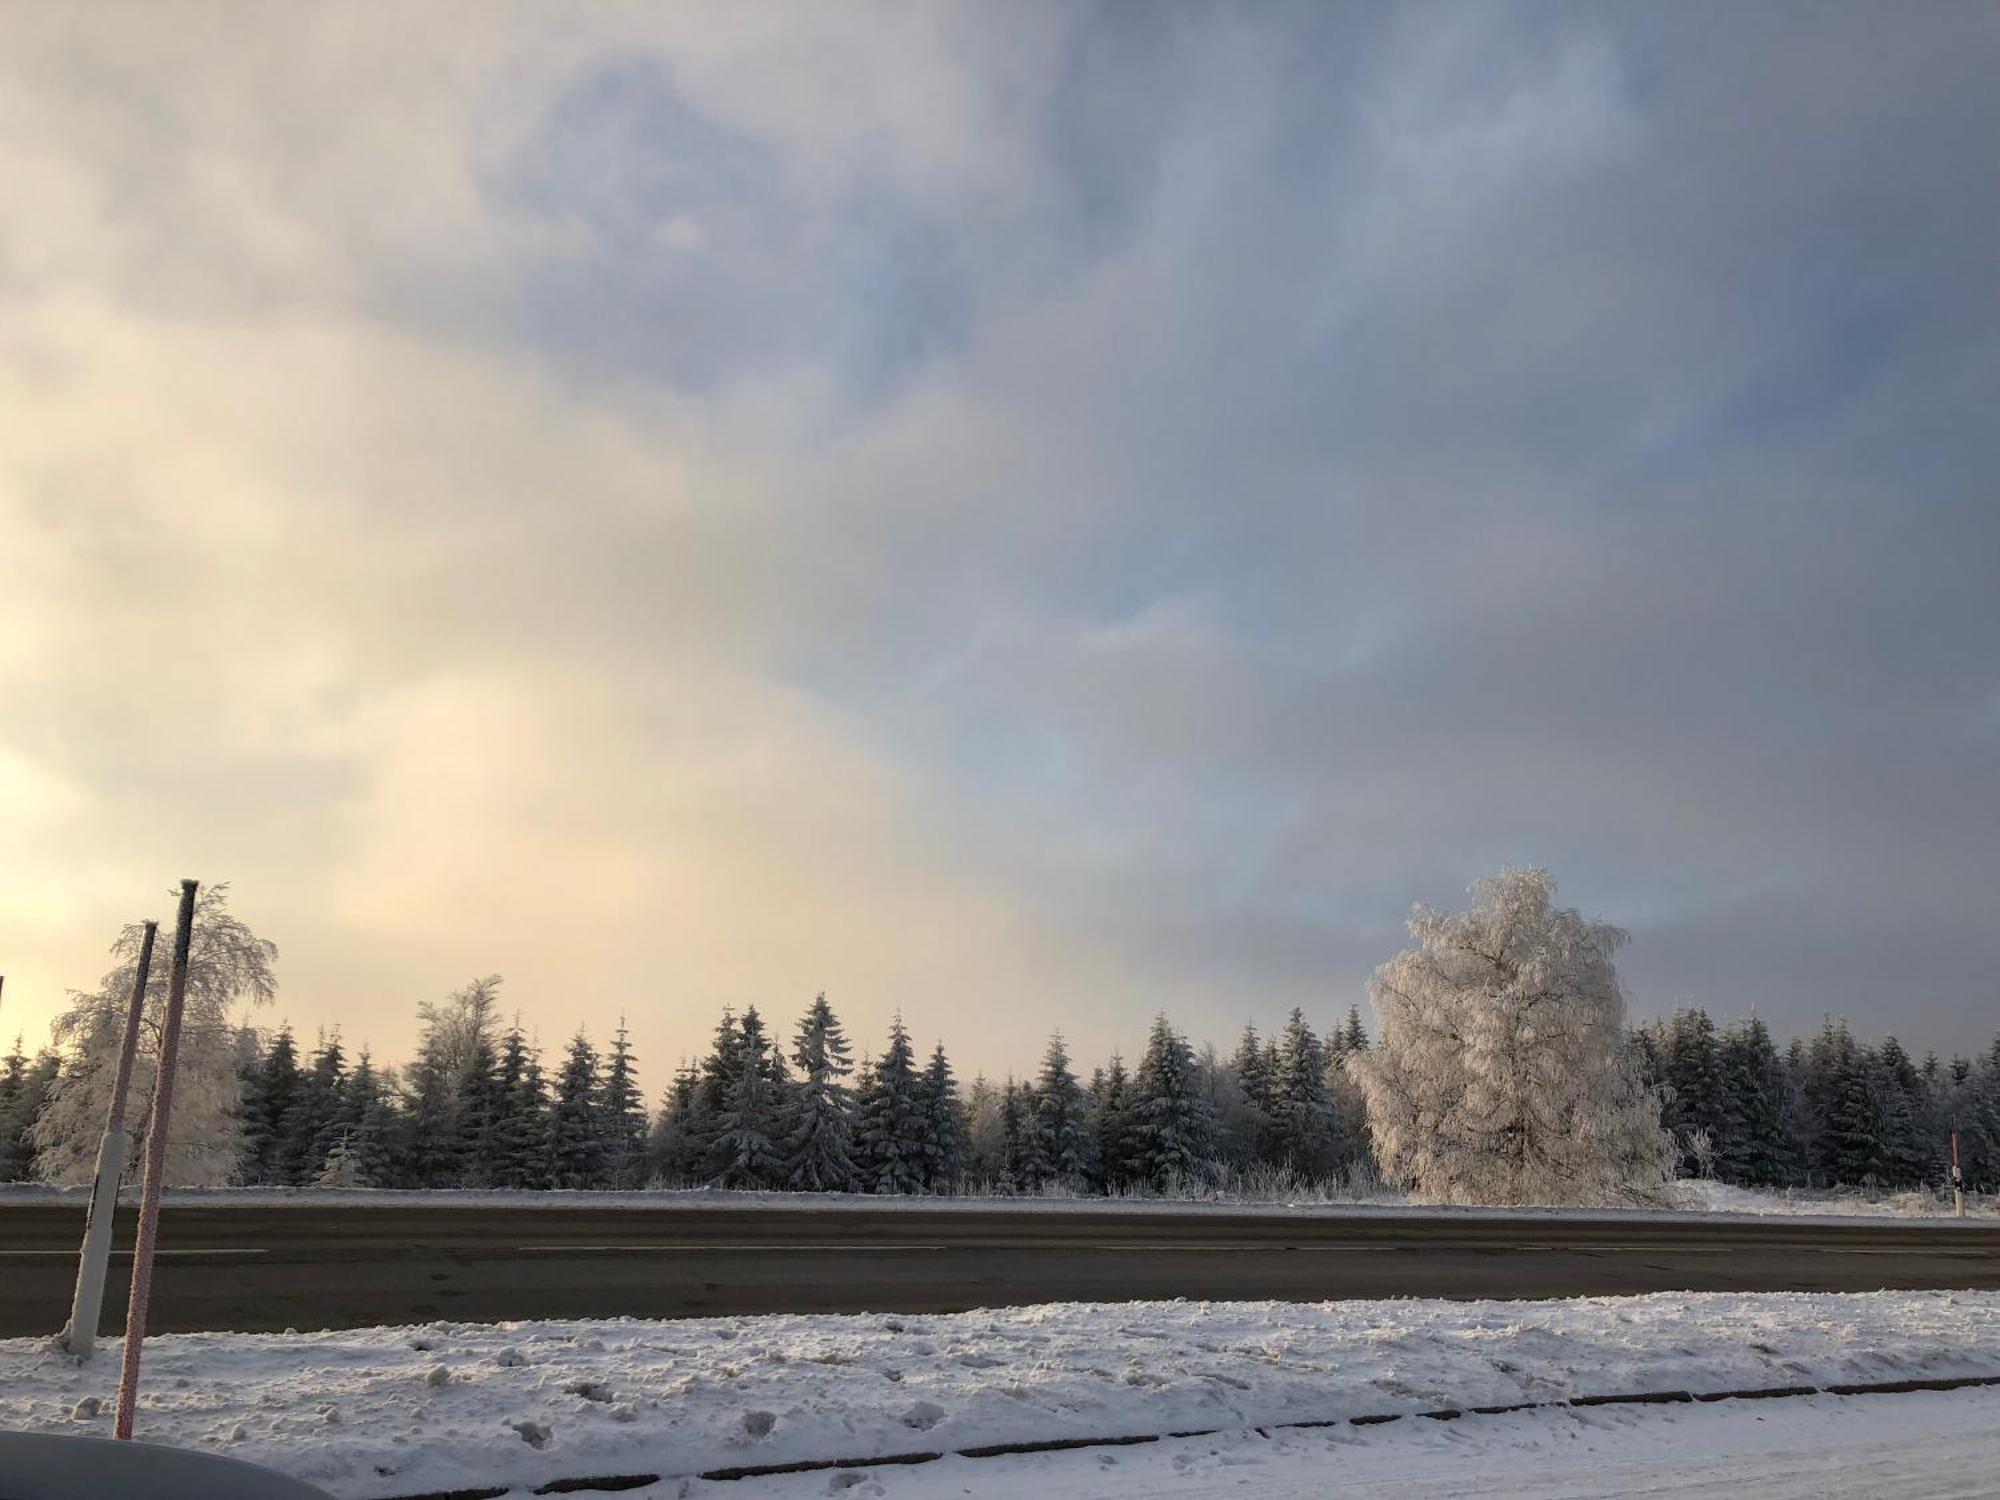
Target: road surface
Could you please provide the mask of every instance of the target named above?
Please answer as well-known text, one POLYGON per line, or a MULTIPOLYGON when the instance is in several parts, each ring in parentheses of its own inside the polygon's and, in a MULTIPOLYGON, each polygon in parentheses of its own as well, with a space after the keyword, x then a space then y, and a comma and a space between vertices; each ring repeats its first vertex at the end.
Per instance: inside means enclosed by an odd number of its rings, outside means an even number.
MULTIPOLYGON (((157 1331, 322 1329, 431 1321, 593 1317, 672 1317, 771 1312, 942 1312, 1039 1302, 1174 1298, 1315 1300, 1364 1297, 1529 1298, 1682 1290, 1813 1291, 2000 1287, 2000 1228, 1981 1224, 1743 1220, 1692 1214, 1598 1219, 1437 1213, 1268 1215, 1221 1211, 811 1210, 706 1207, 280 1206, 170 1203, 163 1211, 150 1326, 157 1331)), ((65 1322, 83 1221, 82 1203, 0 1204, 0 1337, 52 1333, 65 1322)), ((121 1211, 102 1331, 121 1330, 132 1233, 130 1209, 121 1211)))

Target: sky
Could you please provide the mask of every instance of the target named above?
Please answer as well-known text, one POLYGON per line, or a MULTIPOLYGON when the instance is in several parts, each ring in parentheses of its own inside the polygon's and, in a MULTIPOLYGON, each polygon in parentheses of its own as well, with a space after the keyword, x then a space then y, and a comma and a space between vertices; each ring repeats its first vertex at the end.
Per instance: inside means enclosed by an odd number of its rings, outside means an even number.
POLYGON ((1546 864, 1567 902, 1631 932, 1620 966, 1639 1016, 1691 1002, 1801 1032, 1831 1013, 1942 1052, 1981 1047, 2000 1024, 1993 862, 2000 829, 2000 12, 1980 4, 1537 5, 200 5, 171 0, 0 13, 0 1033, 39 1040, 67 989, 94 986, 120 923, 170 911, 179 877, 231 882, 234 911, 281 948, 275 1021, 405 1056, 417 1006, 487 972, 546 1045, 626 1017, 654 1087, 731 1004, 790 1021, 820 989, 873 1047, 896 1010, 970 1072, 1031 1068, 1051 1027, 1088 1060, 1137 1047, 1157 1010, 1203 1039, 1360 1003, 1416 900, 1447 906, 1502 864, 1546 864))

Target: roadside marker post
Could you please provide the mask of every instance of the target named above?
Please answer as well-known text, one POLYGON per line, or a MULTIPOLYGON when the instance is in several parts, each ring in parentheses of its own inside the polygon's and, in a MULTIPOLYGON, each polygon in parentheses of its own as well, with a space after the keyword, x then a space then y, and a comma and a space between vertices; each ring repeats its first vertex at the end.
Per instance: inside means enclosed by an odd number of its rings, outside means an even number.
POLYGON ((1953 1185, 1956 1217, 1963 1218, 1965 1213, 1962 1170, 1960 1160, 1959 1133, 1955 1128, 1951 1133, 1951 1177, 1953 1185))
POLYGON ((141 1353, 145 1332, 174 1081, 185 997, 197 881, 182 880, 173 956, 146 1150, 146 1168, 135 1248, 114 1436, 122 1440, 132 1439, 141 1353))
POLYGON ((88 1359, 93 1352, 109 1261, 118 1192, 131 1140, 125 1126, 126 1101, 135 1060, 158 922, 145 922, 134 983, 102 1141, 100 1145, 70 1318, 59 1341, 74 1358, 88 1359))

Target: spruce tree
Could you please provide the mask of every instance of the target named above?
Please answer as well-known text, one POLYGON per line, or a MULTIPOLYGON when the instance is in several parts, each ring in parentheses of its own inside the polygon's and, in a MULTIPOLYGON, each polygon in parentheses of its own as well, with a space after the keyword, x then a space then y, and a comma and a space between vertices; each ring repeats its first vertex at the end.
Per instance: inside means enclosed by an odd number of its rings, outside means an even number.
POLYGON ((1882 1125, 1877 1092, 1871 1080, 1869 1060, 1854 1041, 1844 1022, 1829 1023, 1811 1051, 1810 1091, 1816 1128, 1812 1145, 1812 1163, 1822 1184, 1860 1186, 1875 1178, 1882 1125))
POLYGON ((239 1175, 250 1184, 281 1184, 292 1180, 286 1151, 291 1138, 292 1115, 297 1102, 300 1076, 295 1040, 289 1023, 281 1024, 256 1069, 254 1091, 239 1107, 243 1118, 245 1154, 239 1175))
POLYGON ((822 990, 798 1024, 792 1054, 799 1078, 787 1104, 782 1156, 784 1185, 795 1191, 849 1191, 856 1176, 853 1151, 854 1099, 844 1080, 851 1074, 850 1045, 822 990))
POLYGON ((1728 1137, 1730 1125, 1725 1100, 1716 1030, 1704 1008, 1688 1006, 1678 1010, 1667 1025, 1661 1050, 1667 1092, 1661 1122, 1673 1137, 1682 1172, 1697 1174, 1739 1150, 1728 1137))
POLYGON ((22 1037, 17 1034, 12 1052, 0 1061, 0 1119, 7 1119, 16 1106, 25 1083, 27 1059, 22 1050, 22 1037))
POLYGON ((926 1189, 935 1194, 956 1193, 966 1171, 968 1124, 966 1111, 942 1042, 938 1042, 921 1079, 922 1114, 927 1126, 923 1144, 926 1189))
POLYGON ((1136 1174, 1156 1191, 1168 1191, 1198 1184, 1208 1177, 1213 1156, 1213 1122, 1207 1101, 1200 1094, 1194 1059, 1187 1042, 1162 1014, 1155 1018, 1146 1050, 1134 1080, 1132 1118, 1136 1174))
POLYGON ((458 1158, 454 1147, 452 1094, 446 1066, 435 1027, 427 1027, 419 1052, 407 1075, 404 1105, 398 1116, 394 1155, 394 1185, 401 1188, 426 1189, 458 1186, 458 1158))
POLYGON ((298 1073, 294 1103, 284 1128, 281 1144, 284 1181, 298 1186, 315 1182, 327 1154, 340 1134, 346 1078, 345 1054, 336 1034, 322 1037, 307 1066, 298 1073))
POLYGON ((1029 1121, 1032 1109, 1032 1091, 1023 1087, 1010 1074, 1002 1086, 1000 1101, 1000 1127, 1001 1171, 996 1185, 1010 1193, 1028 1190, 1031 1186, 1026 1176, 1034 1167, 1028 1156, 1029 1121))
POLYGON ((1928 1113, 1926 1093, 1916 1066, 1893 1034, 1873 1052, 1871 1079, 1876 1095, 1881 1131, 1876 1157, 1876 1174, 1886 1185, 1911 1188, 1926 1181, 1932 1161, 1924 1136, 1924 1117, 1928 1113))
POLYGON ((684 1060, 668 1089, 649 1135, 647 1154, 650 1181, 680 1187, 701 1179, 707 1150, 697 1142, 693 1123, 700 1077, 695 1065, 684 1060))
POLYGON ((1339 1125, 1326 1085, 1326 1059, 1320 1043, 1299 1008, 1292 1009, 1281 1038, 1280 1065, 1272 1087, 1272 1152, 1277 1161, 1308 1180, 1322 1179, 1338 1169, 1341 1140, 1339 1125))
POLYGON ((609 1186, 620 1189, 643 1187, 646 1175, 645 1157, 648 1123, 642 1095, 638 1085, 626 1021, 621 1014, 602 1078, 600 1110, 606 1133, 606 1172, 609 1186))
POLYGON ((1995 1072, 1963 1056, 1953 1058, 1942 1087, 1943 1129, 1957 1132, 1964 1186, 1970 1191, 1991 1191, 2000 1186, 2000 1088, 1995 1088, 1995 1072))
POLYGON ((981 1073, 976 1076, 966 1096, 967 1133, 966 1174, 974 1185, 989 1191, 1002 1187, 1006 1172, 1006 1150, 1000 1091, 981 1073))
POLYGON ((1114 1053, 1104 1071, 1103 1084, 1093 1100, 1092 1122, 1098 1165, 1098 1180, 1103 1192, 1114 1193, 1121 1191, 1133 1182, 1136 1170, 1137 1142, 1135 1138, 1131 1079, 1120 1055, 1114 1053))
POLYGON ((1366 1058, 1370 1044, 1357 1006, 1351 1005, 1345 1023, 1327 1037, 1325 1078, 1328 1097, 1335 1113, 1340 1139, 1338 1158, 1344 1165, 1373 1163, 1373 1148, 1367 1118, 1365 1095, 1350 1066, 1350 1061, 1366 1058))
POLYGON ((558 1078, 550 1110, 547 1147, 551 1186, 561 1189, 592 1189, 603 1185, 606 1165, 606 1135, 599 1107, 600 1087, 598 1055, 581 1030, 573 1037, 558 1078))
POLYGON ((691 1175, 705 1178, 711 1175, 721 1117, 727 1108, 740 1070, 741 1032, 733 1011, 725 1006, 715 1030, 710 1049, 697 1066, 695 1093, 685 1117, 684 1135, 696 1166, 691 1175))
POLYGON ((1246 1023, 1232 1061, 1238 1083, 1248 1103, 1268 1118, 1273 1104, 1272 1076, 1260 1037, 1253 1023, 1246 1023))
POLYGON ((508 1105, 501 1077, 499 1051, 490 1026, 482 1025, 470 1035, 455 1083, 452 1115, 451 1142, 458 1180, 466 1187, 485 1188, 499 1185, 502 1122, 508 1105))
POLYGON ((341 1122, 347 1133, 348 1149, 353 1158, 355 1186, 384 1188, 394 1184, 396 1170, 394 1153, 398 1123, 396 1110, 389 1090, 374 1067, 370 1053, 364 1048, 347 1080, 341 1122))
POLYGON ((1047 1148, 1047 1142, 1040 1128, 1040 1104, 1036 1085, 1030 1081, 1016 1083, 1014 1097, 1015 1120, 1010 1155, 1010 1176, 1016 1191, 1029 1194, 1039 1193, 1054 1176, 1054 1167, 1047 1148))
POLYGON ((1667 1087, 1663 1045, 1664 1032, 1661 1024, 1656 1021, 1631 1029, 1628 1038, 1631 1060, 1641 1087, 1659 1101, 1663 1113, 1665 1108, 1667 1087))
POLYGON ((866 1088, 860 1097, 856 1150, 857 1177, 862 1190, 882 1194, 907 1194, 922 1191, 927 1179, 923 1145, 927 1127, 908 1033, 899 1014, 892 1024, 888 1048, 873 1069, 866 1088))
POLYGON ((1061 1033, 1057 1030, 1049 1040, 1033 1097, 1034 1111, 1030 1127, 1035 1145, 1035 1158, 1045 1181, 1073 1190, 1081 1188, 1095 1168, 1095 1144, 1090 1127, 1087 1099, 1073 1071, 1061 1033))
POLYGON ((1717 1173, 1725 1182, 1752 1187, 1777 1187, 1796 1181, 1800 1165, 1787 1072, 1764 1022, 1754 1015, 1724 1032, 1717 1046, 1725 1132, 1717 1157, 1717 1173))
POLYGON ((723 1187, 743 1189, 766 1189, 782 1185, 784 1170, 779 1138, 786 1105, 780 1066, 755 1006, 746 1009, 738 1030, 735 1075, 719 1117, 710 1161, 712 1176, 723 1187))
POLYGON ((1223 1156, 1234 1166, 1244 1168, 1267 1161, 1271 1150, 1274 1070, 1254 1023, 1246 1023, 1228 1068, 1235 1085, 1234 1098, 1226 1098, 1218 1110, 1217 1130, 1223 1156))
POLYGON ((22 1050, 21 1038, 17 1035, 13 1051, 0 1061, 0 1182, 23 1180, 25 1126, 19 1121, 27 1077, 27 1059, 22 1050))
POLYGON ((0 1139, 0 1181, 28 1181, 36 1179, 37 1152, 30 1129, 54 1087, 58 1073, 58 1053, 46 1049, 30 1061, 23 1052, 19 1037, 5 1061, 5 1082, 0 1085, 0 1139))
POLYGON ((496 1114, 486 1155, 486 1170, 492 1186, 517 1190, 546 1189, 550 1184, 548 1145, 550 1132, 549 1099, 539 1054, 530 1044, 517 1019, 501 1039, 497 1071, 496 1114))

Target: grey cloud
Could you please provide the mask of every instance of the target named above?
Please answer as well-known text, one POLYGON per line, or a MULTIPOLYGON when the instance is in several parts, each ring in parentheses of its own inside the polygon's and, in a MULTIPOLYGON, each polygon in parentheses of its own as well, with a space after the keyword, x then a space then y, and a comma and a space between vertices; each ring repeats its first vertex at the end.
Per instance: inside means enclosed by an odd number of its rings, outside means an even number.
MULTIPOLYGON (((1034 988, 1014 1014, 1102 1049, 1163 1002, 1210 1034, 1289 1008, 1343 1009, 1396 946, 1409 900, 1448 901, 1502 860, 1549 863, 1570 901, 1634 930, 1625 964, 1642 1011, 1692 997, 1801 1029, 1830 1009, 1923 1046, 1971 1047, 1992 1027, 2000 944, 1983 910, 2000 799, 2000 446, 1990 400, 2000 369, 2000 196, 1989 171, 2000 31, 1976 9, 1803 7, 980 7, 804 48, 658 31, 581 41, 517 90, 519 52, 493 46, 435 176, 468 194, 424 234, 275 172, 314 252, 195 198, 134 192, 127 206, 174 274, 134 294, 132 261, 107 278, 141 313, 228 314, 268 334, 269 288, 376 326, 278 346, 319 415, 255 473, 311 477, 272 508, 386 547, 381 576, 332 547, 301 572, 293 604, 358 664, 327 695, 329 720, 444 683, 412 728, 238 785, 266 813, 300 792, 352 804, 403 761, 419 809, 434 769, 407 737, 469 712, 501 725, 554 695, 482 673, 579 682, 580 742, 545 722, 534 745, 625 791, 633 822, 578 792, 590 870, 673 846, 740 912, 776 889, 798 967, 895 976, 915 1014, 971 960, 1034 988), (860 966, 829 932, 853 924, 827 827, 882 893, 868 945, 909 909, 928 913, 907 966, 860 966), (700 844, 673 777, 725 776, 740 862, 700 844), (828 813, 798 766, 847 754, 828 813), (783 75, 781 100, 739 85, 783 75)), ((76 147, 116 186, 156 169, 140 118, 76 147)), ((347 138, 316 104, 277 158, 312 165, 347 138)), ((1035 1046, 994 1026, 979 1062, 1025 1065, 1035 1046)), ((111 694, 79 691, 66 730, 112 723, 111 694)), ((109 748, 69 762, 93 786, 118 780, 109 748)), ((208 595, 249 588, 212 552, 208 595)), ((600 971, 637 994, 639 962, 600 971)), ((249 408, 285 432, 289 406, 249 408)))

